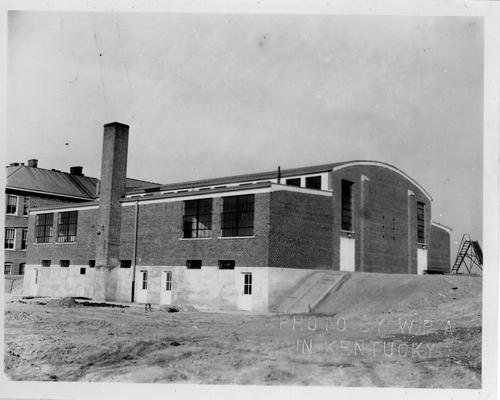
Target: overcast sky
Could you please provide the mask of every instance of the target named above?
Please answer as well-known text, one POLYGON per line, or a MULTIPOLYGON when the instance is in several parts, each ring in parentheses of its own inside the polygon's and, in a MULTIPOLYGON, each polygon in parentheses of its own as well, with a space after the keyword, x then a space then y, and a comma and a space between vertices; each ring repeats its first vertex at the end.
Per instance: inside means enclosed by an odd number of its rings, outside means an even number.
POLYGON ((434 198, 432 219, 453 228, 453 242, 466 232, 481 240, 482 197, 483 27, 481 19, 465 17, 422 17, 174 14, 8 12, 7 162, 24 162, 31 157, 39 159, 39 167, 66 170, 73 165, 83 165, 85 174, 99 177, 103 124, 117 120, 130 125, 128 176, 164 183, 270 170, 357 159, 385 161, 403 170, 425 187, 434 198))

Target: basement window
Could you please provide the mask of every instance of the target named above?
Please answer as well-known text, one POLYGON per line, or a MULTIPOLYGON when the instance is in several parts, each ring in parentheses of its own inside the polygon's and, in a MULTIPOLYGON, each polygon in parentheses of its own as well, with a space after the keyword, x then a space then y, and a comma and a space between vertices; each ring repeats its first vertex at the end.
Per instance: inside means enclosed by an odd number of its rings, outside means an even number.
POLYGON ((223 210, 221 216, 222 237, 252 236, 254 233, 254 209, 255 195, 249 195, 223 197, 223 210))
POLYGON ((50 267, 51 265, 51 260, 42 260, 42 267, 50 267))
POLYGON ((120 260, 120 268, 131 268, 131 260, 120 260))
POLYGON ((8 263, 4 263, 4 275, 10 275, 12 273, 13 265, 14 264, 10 263, 6 262, 8 263))
POLYGON ((89 268, 94 268, 95 266, 95 260, 89 260, 88 264, 89 268))
POLYGON ((212 199, 201 199, 197 200, 184 201, 183 231, 183 238, 206 238, 211 236, 212 222, 212 199))
POLYGON ((86 268, 82 267, 81 269, 80 267, 80 275, 85 275, 86 273, 86 268))
POLYGON ((35 236, 35 243, 50 243, 52 235, 53 219, 53 213, 48 213, 46 214, 40 214, 36 215, 35 236))
POLYGON ((70 265, 70 260, 60 260, 60 267, 68 268, 70 265))
POLYGON ((301 179, 299 178, 289 178, 291 179, 286 179, 286 185, 297 187, 300 187, 301 185, 301 179))
POLYGON ((417 202, 417 235, 418 243, 425 243, 425 203, 421 202, 417 202))
POLYGON ((187 269, 201 269, 202 265, 202 260, 186 260, 186 265, 187 269))
POLYGON ((218 263, 219 269, 224 270, 234 270, 235 266, 235 260, 219 260, 218 263))
POLYGON ((58 234, 57 241, 60 243, 75 242, 76 240, 77 223, 78 215, 78 211, 71 211, 67 212, 63 212, 59 213, 58 230, 58 234))
POLYGON ((352 231, 353 229, 352 216, 353 218, 353 182, 342 180, 341 185, 341 229, 345 231, 352 231))
POLYGON ((306 177, 305 180, 305 184, 306 188, 313 189, 321 190, 321 176, 313 176, 309 177, 306 177))

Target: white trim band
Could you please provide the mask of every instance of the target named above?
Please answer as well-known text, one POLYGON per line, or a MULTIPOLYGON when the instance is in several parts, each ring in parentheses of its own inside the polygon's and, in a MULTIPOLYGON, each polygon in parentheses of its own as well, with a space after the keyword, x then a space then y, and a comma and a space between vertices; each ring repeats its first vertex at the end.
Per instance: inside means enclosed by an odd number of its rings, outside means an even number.
POLYGON ((98 205, 94 205, 92 206, 73 207, 63 208, 56 208, 41 210, 30 210, 29 214, 32 215, 43 214, 56 212, 77 211, 85 210, 98 209, 99 207, 98 205))
POLYGON ((397 168, 387 164, 381 162, 371 161, 360 161, 356 162, 351 162, 337 166, 332 169, 332 172, 338 171, 338 170, 352 166, 362 165, 373 166, 377 166, 388 169, 399 174, 408 180, 413 184, 432 202, 433 200, 432 198, 425 188, 424 188, 417 182, 412 178, 397 168))

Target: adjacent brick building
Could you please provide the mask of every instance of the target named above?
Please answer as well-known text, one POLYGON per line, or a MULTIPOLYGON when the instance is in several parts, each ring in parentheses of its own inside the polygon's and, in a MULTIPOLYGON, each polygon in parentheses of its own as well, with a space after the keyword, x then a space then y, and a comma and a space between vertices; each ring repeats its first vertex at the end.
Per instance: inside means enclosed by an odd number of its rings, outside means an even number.
MULTIPOLYGON (((27 164, 15 162, 6 167, 5 218, 4 247, 4 275, 24 275, 27 248, 33 243, 27 240, 29 211, 41 207, 54 206, 90 201, 98 197, 98 187, 99 179, 85 176, 81 166, 71 167, 69 172, 39 168, 37 159, 29 159, 27 164)), ((127 189, 131 190, 150 186, 155 183, 127 178, 127 189)))
POLYGON ((129 126, 113 123, 105 125, 100 198, 85 203, 46 207, 31 211, 27 239, 30 244, 24 293, 35 295, 80 295, 96 299, 158 303, 188 303, 203 309, 239 309, 268 310, 279 293, 297 284, 313 270, 323 270, 403 273, 448 272, 450 265, 450 229, 431 221, 431 196, 420 184, 395 167, 377 161, 355 161, 180 183, 128 190, 124 182, 129 126))

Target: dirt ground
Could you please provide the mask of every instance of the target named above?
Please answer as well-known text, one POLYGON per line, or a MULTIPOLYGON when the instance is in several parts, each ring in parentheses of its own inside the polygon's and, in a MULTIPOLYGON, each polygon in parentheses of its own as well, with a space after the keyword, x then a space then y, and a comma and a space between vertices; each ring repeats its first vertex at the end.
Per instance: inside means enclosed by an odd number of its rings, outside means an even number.
POLYGON ((317 313, 298 315, 260 314, 237 312, 210 313, 193 311, 168 312, 154 307, 150 313, 139 307, 100 307, 45 299, 25 299, 5 298, 5 373, 13 380, 160 382, 219 384, 265 384, 453 388, 481 388, 481 278, 453 276, 392 276, 373 274, 354 274, 341 288, 322 302, 317 313))

